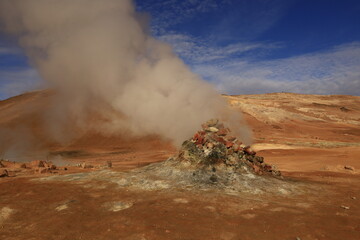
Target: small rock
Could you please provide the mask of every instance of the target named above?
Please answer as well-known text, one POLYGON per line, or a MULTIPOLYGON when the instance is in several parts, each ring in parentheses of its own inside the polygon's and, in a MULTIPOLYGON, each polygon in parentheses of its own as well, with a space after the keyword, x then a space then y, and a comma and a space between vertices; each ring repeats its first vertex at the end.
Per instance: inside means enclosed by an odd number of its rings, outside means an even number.
POLYGON ((220 128, 218 132, 217 131, 217 135, 222 136, 226 136, 228 134, 228 130, 225 128, 220 128))
POLYGON ((299 237, 294 238, 297 240, 301 240, 301 238, 299 237))
POLYGON ((190 202, 186 199, 184 198, 177 198, 172 200, 177 203, 181 203, 186 204, 190 202))
POLYGON ((250 155, 255 155, 256 153, 256 152, 252 150, 250 146, 246 146, 244 149, 244 152, 250 155))
POLYGON ((231 148, 234 144, 233 142, 226 142, 226 144, 225 144, 227 148, 231 148))
POLYGON ((227 140, 229 141, 233 141, 237 140, 236 137, 232 136, 227 136, 227 140))
POLYGON ((208 142, 206 146, 208 149, 212 149, 214 146, 214 144, 210 142, 209 143, 208 142))
POLYGON ((87 164, 84 162, 80 164, 80 167, 84 169, 93 168, 94 168, 94 166, 89 164, 87 164))
POLYGON ((348 108, 344 107, 340 107, 340 110, 344 112, 349 112, 350 110, 348 108))
POLYGON ((63 205, 60 205, 54 209, 57 211, 61 211, 64 210, 68 208, 68 205, 66 204, 61 204, 63 205))
POLYGON ((344 169, 347 170, 353 171, 356 169, 354 167, 346 165, 345 167, 344 165, 344 169))
POLYGON ((112 161, 107 161, 106 164, 108 168, 112 168, 112 161))
POLYGON ((213 182, 217 182, 218 180, 217 176, 214 174, 210 177, 210 180, 213 182))
POLYGON ((208 127, 212 127, 217 125, 219 121, 218 119, 212 119, 210 120, 205 123, 208 127))
POLYGON ((342 205, 341 204, 341 208, 346 209, 344 210, 349 210, 350 208, 350 207, 342 205))
POLYGON ((35 161, 31 161, 29 164, 30 167, 45 167, 44 162, 40 160, 33 160, 35 161))
POLYGON ((5 169, 1 170, 0 171, 0 177, 8 177, 9 175, 7 170, 5 169))
POLYGON ((111 202, 113 203, 108 203, 104 205, 108 206, 110 211, 116 212, 127 209, 133 206, 133 203, 131 202, 111 202))
POLYGON ((211 132, 217 132, 220 130, 218 128, 214 127, 210 127, 207 129, 211 132))
POLYGON ((351 199, 356 200, 358 198, 354 197, 351 197, 351 199))

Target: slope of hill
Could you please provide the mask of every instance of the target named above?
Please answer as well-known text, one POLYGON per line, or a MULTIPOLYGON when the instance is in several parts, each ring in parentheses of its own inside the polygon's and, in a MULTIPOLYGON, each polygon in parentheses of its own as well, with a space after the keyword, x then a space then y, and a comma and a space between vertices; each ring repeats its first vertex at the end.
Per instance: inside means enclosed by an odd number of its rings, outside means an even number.
MULTIPOLYGON (((322 96, 282 93, 258 95, 224 96, 235 111, 242 111, 253 131, 255 148, 260 156, 264 156, 267 163, 276 164, 285 178, 273 184, 263 180, 262 189, 273 188, 282 189, 275 193, 227 192, 220 188, 216 191, 192 188, 191 183, 178 181, 183 187, 163 184, 157 176, 151 183, 147 177, 152 176, 154 165, 143 168, 138 167, 154 162, 163 161, 177 151, 169 142, 156 136, 134 137, 127 135, 105 137, 97 133, 88 133, 65 144, 56 143, 49 134, 45 113, 50 106, 51 91, 39 91, 21 95, 0 102, 0 147, 4 157, 17 161, 42 160, 48 159, 64 165, 54 173, 38 173, 26 168, 27 174, 21 175, 21 166, 12 172, 18 177, 0 177, 0 239, 122 239, 126 240, 213 239, 231 240, 242 239, 260 240, 293 239, 359 240, 360 208, 358 202, 360 190, 360 145, 360 98, 351 96, 322 96), (85 168, 73 166, 77 163, 103 165, 110 160, 113 168, 85 168), (283 188, 283 183, 299 187, 290 192, 283 188)), ((165 177, 176 175, 176 169, 167 169, 165 177)), ((250 189, 254 186, 245 181, 237 184, 247 184, 250 189)), ((0 172, 6 167, 0 161, 0 172)), ((156 168, 161 173, 164 168, 156 168)), ((247 177, 266 177, 251 175, 247 177)))
MULTIPOLYGON (((254 143, 253 147, 258 151, 262 151, 271 159, 280 160, 279 164, 291 169, 289 155, 298 157, 307 153, 310 157, 316 149, 318 159, 308 158, 310 162, 304 165, 305 169, 334 168, 338 165, 352 164, 360 167, 359 162, 354 160, 359 156, 360 142, 360 97, 333 95, 326 96, 320 95, 306 95, 287 93, 272 93, 274 94, 229 96, 223 95, 234 110, 243 112, 245 119, 253 131, 254 143), (311 166, 321 158, 325 158, 321 165, 311 166), (345 160, 337 162, 338 156, 342 156, 345 160), (281 159, 285 157, 286 161, 281 159)), ((103 160, 116 159, 118 153, 128 159, 135 158, 131 154, 139 154, 146 158, 146 162, 163 159, 171 155, 175 150, 169 142, 156 136, 141 137, 117 136, 105 137, 97 133, 88 133, 62 145, 53 140, 49 135, 48 127, 45 116, 50 101, 51 91, 38 91, 23 94, 0 102, 0 129, 1 150, 3 157, 18 161, 23 161, 35 158, 47 158, 57 154, 65 158, 89 158, 95 160, 103 160), (145 151, 150 156, 146 157, 145 151)))

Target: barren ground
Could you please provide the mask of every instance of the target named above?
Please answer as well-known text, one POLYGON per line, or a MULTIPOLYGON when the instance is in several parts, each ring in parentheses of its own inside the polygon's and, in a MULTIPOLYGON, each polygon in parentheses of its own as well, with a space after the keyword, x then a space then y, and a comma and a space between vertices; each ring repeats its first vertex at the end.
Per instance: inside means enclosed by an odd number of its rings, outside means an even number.
MULTIPOLYGON (((114 167, 110 169, 84 169, 71 165, 67 171, 60 169, 57 174, 11 173, 18 176, 0 178, 0 239, 113 239, 130 240, 173 239, 196 240, 201 239, 228 240, 299 239, 303 240, 320 239, 360 239, 360 97, 303 95, 284 93, 259 95, 225 96, 234 109, 243 112, 254 133, 254 147, 260 156, 264 156, 266 162, 276 164, 288 181, 307 185, 304 191, 293 194, 255 194, 249 193, 235 194, 207 191, 196 191, 186 188, 162 188, 147 190, 121 186, 112 180, 121 172, 139 168, 150 163, 162 161, 173 155, 176 150, 168 143, 154 136, 132 139, 116 136, 108 139, 91 133, 65 147, 48 141, 42 128, 43 124, 41 114, 45 108, 49 92, 36 92, 23 95, 0 102, 0 126, 11 130, 20 125, 29 126, 42 146, 52 150, 51 158, 61 157, 62 161, 73 164, 84 162, 95 166, 103 165, 110 159, 114 167), (355 170, 347 170, 343 166, 351 166, 355 170)), ((9 160, 26 161, 50 157, 42 153, 19 156, 6 156, 9 160)))

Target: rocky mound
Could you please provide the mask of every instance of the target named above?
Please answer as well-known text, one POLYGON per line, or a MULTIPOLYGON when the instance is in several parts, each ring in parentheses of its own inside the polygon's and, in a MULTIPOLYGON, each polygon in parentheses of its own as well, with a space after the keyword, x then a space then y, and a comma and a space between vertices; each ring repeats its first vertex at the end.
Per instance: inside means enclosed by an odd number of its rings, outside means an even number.
POLYGON ((243 145, 237 138, 231 135, 231 131, 216 119, 213 119, 202 125, 202 130, 196 132, 192 138, 184 142, 178 154, 161 163, 155 163, 117 176, 113 173, 106 172, 100 173, 105 175, 111 174, 113 182, 117 183, 122 187, 132 187, 150 190, 176 188, 196 189, 226 192, 233 194, 238 194, 246 192, 254 194, 263 193, 278 193, 282 194, 299 193, 299 184, 283 179, 280 172, 273 167, 265 163, 263 158, 259 156, 248 146, 243 145))
POLYGON ((265 163, 263 157, 256 156, 256 152, 252 150, 250 146, 245 146, 235 137, 231 135, 231 131, 216 119, 213 119, 202 125, 202 130, 198 131, 192 138, 184 142, 178 156, 173 160, 187 163, 199 167, 212 167, 214 171, 218 168, 226 168, 227 171, 243 173, 251 172, 260 175, 270 175, 280 177, 281 173, 274 168, 276 167, 265 163))
POLYGON ((52 180, 59 180, 75 182, 82 184, 86 183, 87 181, 102 180, 110 181, 117 184, 121 187, 134 189, 149 190, 174 189, 200 190, 233 194, 234 195, 246 193, 257 194, 263 193, 282 194, 302 193, 301 186, 302 184, 283 179, 280 172, 273 167, 265 163, 263 158, 259 156, 248 146, 243 145, 236 137, 231 136, 230 130, 217 120, 211 120, 202 125, 202 130, 198 131, 191 139, 185 141, 176 156, 170 158, 164 162, 156 163, 127 172, 118 172, 110 170, 103 170, 99 171, 47 177, 40 179, 45 181, 52 180))

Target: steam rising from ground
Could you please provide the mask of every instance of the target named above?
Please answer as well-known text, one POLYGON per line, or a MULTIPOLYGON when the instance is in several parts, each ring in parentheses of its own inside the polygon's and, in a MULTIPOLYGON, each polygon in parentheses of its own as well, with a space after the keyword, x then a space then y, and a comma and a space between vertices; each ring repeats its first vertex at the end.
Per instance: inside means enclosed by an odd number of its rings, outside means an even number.
POLYGON ((245 126, 238 127, 241 120, 240 116, 227 110, 227 105, 211 85, 202 80, 188 69, 186 65, 174 54, 170 46, 151 37, 147 32, 146 16, 135 12, 132 0, 0 0, 0 22, 4 31, 12 36, 16 36, 31 62, 38 70, 42 78, 58 91, 51 111, 46 114, 53 135, 66 140, 73 131, 70 126, 77 126, 81 133, 92 130, 107 134, 114 134, 126 131, 136 135, 159 134, 179 144, 199 128, 201 123, 211 118, 218 117, 226 119, 237 124, 236 129, 240 131, 244 141, 248 141, 248 132, 245 126))

